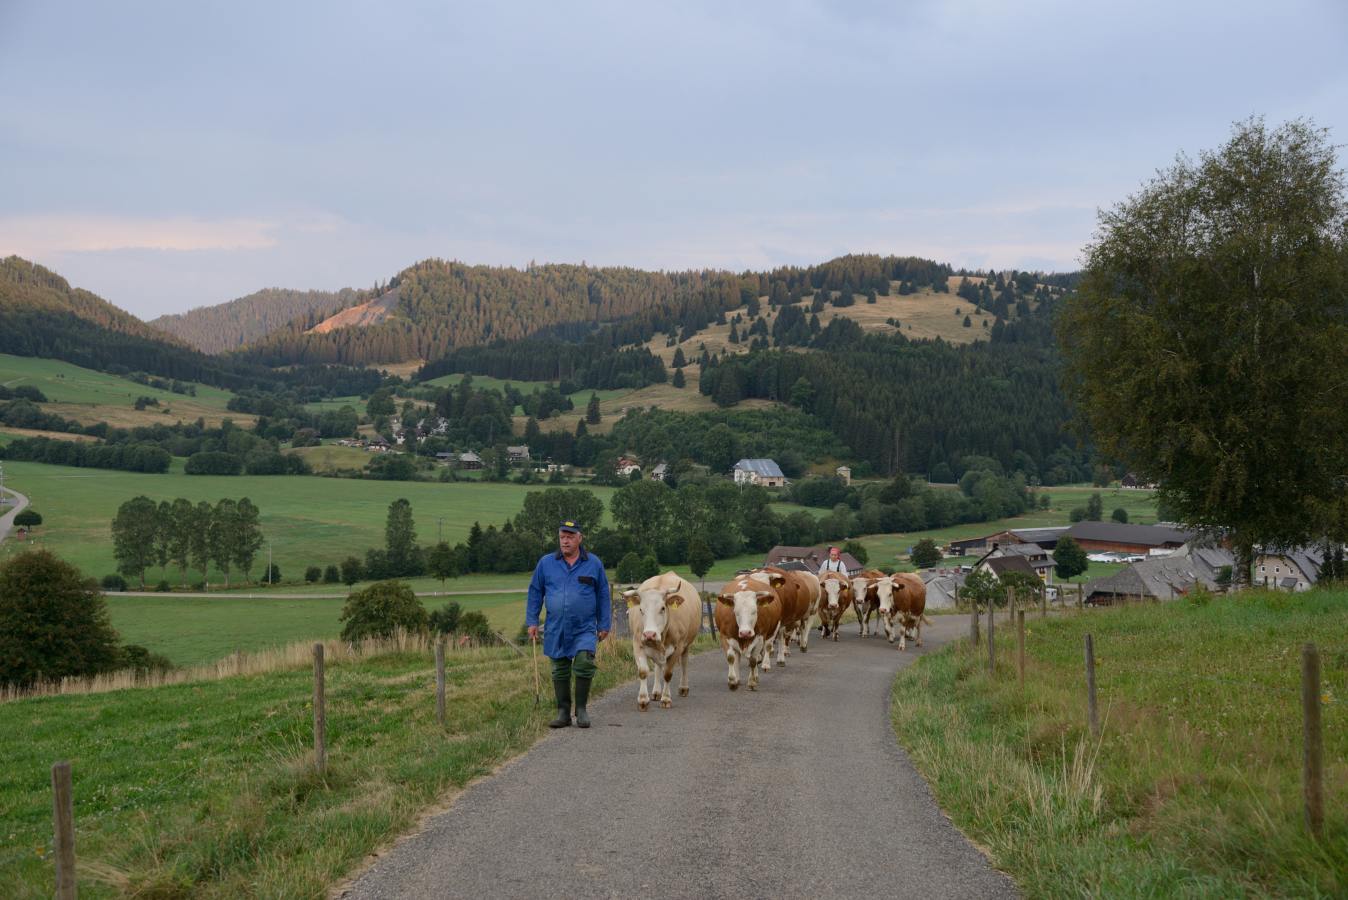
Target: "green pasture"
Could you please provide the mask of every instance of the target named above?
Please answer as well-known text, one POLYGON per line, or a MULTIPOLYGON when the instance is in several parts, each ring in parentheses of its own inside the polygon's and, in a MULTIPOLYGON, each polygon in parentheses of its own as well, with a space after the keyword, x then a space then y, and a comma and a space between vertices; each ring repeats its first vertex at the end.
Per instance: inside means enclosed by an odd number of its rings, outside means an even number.
MULTIPOLYGON (((545 732, 550 709, 535 709, 531 663, 505 648, 452 649, 446 656, 446 723, 436 723, 433 660, 429 650, 344 659, 329 657, 326 673, 327 773, 315 775, 312 754, 312 674, 308 664, 267 673, 163 687, 29 699, 0 704, 0 801, 4 829, 0 845, 0 897, 22 900, 53 896, 51 766, 57 760, 71 761, 76 815, 80 898, 323 898, 367 857, 413 827, 424 810, 524 750, 545 732)), ((596 693, 632 678, 630 644, 618 642, 601 657, 596 693)))
MULTIPOLYGON (((115 571, 109 526, 120 504, 140 493, 156 501, 185 497, 193 501, 249 497, 261 510, 261 526, 284 578, 297 581, 307 566, 337 563, 351 554, 361 556, 368 547, 383 547, 388 505, 400 497, 410 500, 421 544, 434 544, 443 519, 443 538, 452 544, 466 539, 473 522, 501 525, 521 509, 525 493, 540 486, 469 482, 398 482, 294 476, 188 476, 181 473, 181 461, 175 461, 174 471, 160 475, 54 466, 37 463, 5 461, 5 485, 27 495, 45 520, 33 539, 95 577, 115 571)), ((590 487, 606 504, 614 488, 590 487)), ((265 546, 253 572, 259 576, 266 564, 265 546)), ((0 555, 13 551, 13 540, 0 545, 0 555)), ((161 574, 155 569, 149 575, 157 581, 161 574)), ((220 576, 212 573, 212 584, 219 584, 220 576)), ((176 572, 163 576, 176 583, 176 572)))
MULTIPOLYGON (((251 652, 301 641, 339 638, 342 625, 339 618, 345 599, 330 598, 280 599, 258 594, 254 600, 246 597, 132 597, 110 594, 107 599, 111 621, 125 643, 138 644, 163 654, 180 667, 215 661, 235 651, 251 652)), ((483 611, 492 625, 513 639, 524 619, 527 577, 518 582, 520 593, 420 598, 429 612, 453 600, 465 611, 483 611)))
POLYGON ((359 396, 352 395, 344 397, 330 398, 305 404, 305 409, 311 412, 316 413, 331 411, 338 411, 345 406, 350 406, 360 415, 364 415, 367 401, 359 396))
POLYGON ((1348 592, 1341 588, 1290 594, 1255 591, 1226 596, 1197 595, 1180 601, 1027 618, 1025 681, 1018 684, 1014 631, 999 623, 995 676, 987 673, 987 649, 960 641, 898 673, 891 712, 895 731, 946 813, 1028 897, 1348 897, 1348 592), (1323 734, 1325 832, 1318 841, 1308 831, 1303 813, 1303 732, 1301 652, 1306 641, 1319 645, 1321 677, 1318 700, 1323 734), (1093 635, 1102 734, 1096 739, 1087 728, 1083 647, 1086 633, 1093 635))
POLYGON ((223 411, 232 395, 229 391, 197 383, 195 397, 151 388, 125 378, 83 368, 58 360, 0 354, 0 384, 11 388, 23 385, 36 386, 51 402, 96 405, 128 406, 141 396, 154 397, 165 407, 191 400, 197 405, 210 407, 223 411))

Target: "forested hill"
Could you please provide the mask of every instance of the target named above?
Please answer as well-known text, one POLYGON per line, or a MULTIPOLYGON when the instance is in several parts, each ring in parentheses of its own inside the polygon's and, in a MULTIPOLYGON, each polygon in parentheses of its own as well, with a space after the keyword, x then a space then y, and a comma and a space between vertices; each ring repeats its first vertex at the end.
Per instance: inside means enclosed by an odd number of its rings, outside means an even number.
POLYGON ((13 256, 0 261, 0 353, 62 360, 83 367, 113 374, 139 373, 233 389, 271 389, 281 384, 309 387, 320 393, 334 386, 341 392, 368 390, 372 378, 377 383, 378 374, 316 367, 273 372, 248 361, 235 358, 209 356, 153 328, 91 292, 72 288, 65 279, 41 266, 13 256))
MULTIPOLYGON (((136 338, 180 346, 179 341, 154 329, 144 322, 91 292, 72 287, 65 279, 44 267, 14 255, 0 261, 0 311, 8 315, 19 309, 47 315, 71 315, 108 331, 136 338)), ((0 336, 3 341, 22 339, 22 335, 6 334, 0 336)))
POLYGON ((796 302, 818 290, 889 293, 892 283, 944 290, 952 267, 923 259, 860 255, 843 257, 817 266, 738 274, 708 270, 671 273, 577 265, 532 265, 524 269, 468 265, 440 260, 423 261, 394 276, 387 287, 397 290, 397 299, 387 316, 374 323, 356 327, 311 330, 304 322, 293 323, 243 352, 271 366, 310 362, 363 364, 440 359, 455 349, 538 336, 577 340, 606 325, 614 345, 643 342, 659 331, 694 332, 751 298, 768 297, 779 303, 796 302))
POLYGON ((302 329, 311 327, 337 311, 366 300, 367 293, 347 288, 336 292, 287 290, 278 288, 267 288, 219 305, 196 308, 186 313, 160 316, 149 323, 152 327, 169 334, 206 353, 219 353, 236 349, 259 340, 296 321, 302 329))

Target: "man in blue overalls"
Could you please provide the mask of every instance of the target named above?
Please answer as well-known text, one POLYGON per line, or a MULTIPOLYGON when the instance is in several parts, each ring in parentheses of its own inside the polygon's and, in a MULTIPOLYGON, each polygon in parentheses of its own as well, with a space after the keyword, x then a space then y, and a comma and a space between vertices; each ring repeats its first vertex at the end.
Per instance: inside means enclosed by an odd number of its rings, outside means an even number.
POLYGON ((558 526, 559 551, 542 556, 536 566, 528 591, 526 622, 531 640, 538 638, 540 611, 546 602, 547 614, 543 651, 551 660, 558 715, 549 725, 554 729, 571 725, 571 675, 575 675, 575 720, 578 727, 587 728, 591 725, 586 708, 591 682, 596 670, 595 657, 598 640, 604 640, 611 628, 611 594, 603 565, 599 558, 583 549, 581 528, 573 520, 565 520, 558 526))

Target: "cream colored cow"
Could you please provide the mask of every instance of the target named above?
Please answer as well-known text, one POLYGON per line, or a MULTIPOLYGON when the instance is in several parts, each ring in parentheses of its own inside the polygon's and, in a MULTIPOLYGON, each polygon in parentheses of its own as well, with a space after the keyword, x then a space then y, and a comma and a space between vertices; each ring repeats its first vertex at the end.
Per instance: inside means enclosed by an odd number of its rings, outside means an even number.
POLYGON ((647 710, 651 699, 659 701, 662 708, 672 708, 672 679, 675 660, 680 664, 679 696, 687 696, 689 691, 687 667, 689 651, 699 632, 701 620, 701 605, 698 593, 692 584, 671 571, 648 579, 635 589, 623 592, 628 604, 628 617, 639 681, 638 704, 642 711, 647 710), (663 681, 655 677, 653 688, 648 690, 648 683, 658 668, 663 671, 663 681))

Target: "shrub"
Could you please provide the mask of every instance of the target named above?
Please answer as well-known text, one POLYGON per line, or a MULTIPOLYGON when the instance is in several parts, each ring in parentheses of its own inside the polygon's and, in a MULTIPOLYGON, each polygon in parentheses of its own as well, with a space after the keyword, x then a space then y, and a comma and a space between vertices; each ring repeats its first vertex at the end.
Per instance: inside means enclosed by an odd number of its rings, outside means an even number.
POLYGON ((29 507, 16 514, 13 520, 14 525, 20 527, 31 528, 40 525, 43 520, 41 515, 29 507))
POLYGON ((334 564, 327 565, 323 572, 323 582, 331 584, 336 583, 340 583, 341 579, 341 575, 339 567, 334 564))
POLYGON ((859 542, 854 540, 850 540, 841 545, 840 551, 851 554, 861 565, 865 566, 869 560, 869 555, 868 550, 859 542))
POLYGON ((365 569, 363 562, 358 558, 354 556, 348 556, 341 564, 341 579, 348 587, 359 581, 364 577, 365 569))
POLYGON ((133 669, 139 674, 169 671, 175 667, 165 655, 155 653, 140 645, 125 645, 120 650, 120 658, 116 667, 120 669, 133 669))
POLYGON ((462 611, 459 603, 451 601, 447 603, 439 609, 430 613, 428 623, 430 630, 436 634, 445 634, 457 632, 460 624, 462 611))
POLYGON ((71 676, 86 676, 115 669, 120 659, 117 634, 109 621, 106 604, 93 581, 84 577, 77 569, 43 548, 18 554, 0 566, 0 683, 28 686, 40 678, 50 680, 71 676))
POLYGON ((272 585, 280 583, 282 577, 279 565, 272 564, 268 570, 264 570, 263 577, 263 581, 268 584, 272 585))
POLYGON ((161 579, 155 586, 154 590, 157 592, 167 592, 171 591, 171 584, 165 579, 161 579))
MULTIPOLYGON (((305 582, 310 584, 318 582, 323 576, 323 570, 317 566, 308 566, 305 571, 304 578, 305 582)), ((333 576, 336 576, 335 571, 333 576)))
POLYGON ((643 566, 642 558, 635 552, 628 552, 619 562, 615 572, 617 581, 624 584, 636 584, 643 580, 641 573, 643 566))
POLYGON ((460 616, 458 624, 458 633, 462 636, 467 636, 483 644, 493 643, 495 638, 485 614, 479 611, 470 611, 460 616))
POLYGON ((926 538, 914 545, 911 555, 911 562, 919 568, 931 568, 940 564, 943 554, 933 539, 926 538))
POLYGON ((108 591, 125 591, 127 588, 127 583, 125 579, 121 574, 114 573, 103 576, 100 583, 103 590, 108 591))
POLYGON ((1120 507, 1113 510, 1111 517, 1112 521, 1120 523, 1128 523, 1129 517, 1126 509, 1120 507))
POLYGON ((389 637, 397 630, 420 631, 426 628, 428 617, 423 605, 406 583, 391 580, 378 582, 365 589, 351 593, 347 599, 339 619, 344 623, 341 635, 343 641, 355 641, 375 637, 389 637))
POLYGON ((243 467, 243 460, 234 454, 218 451, 203 451, 191 455, 186 462, 184 470, 185 474, 196 475, 226 475, 230 476, 239 475, 243 467))

